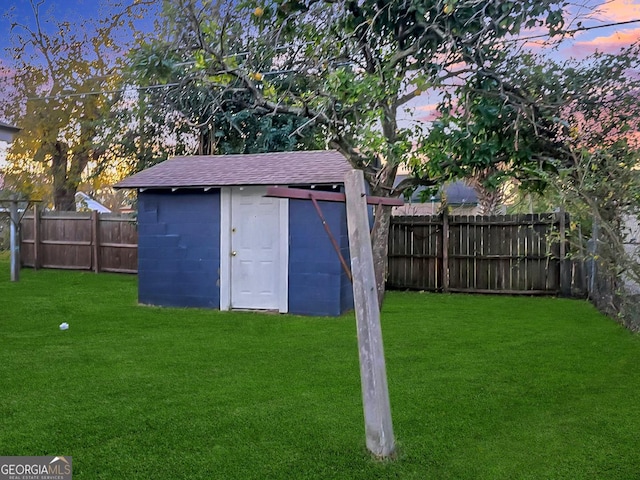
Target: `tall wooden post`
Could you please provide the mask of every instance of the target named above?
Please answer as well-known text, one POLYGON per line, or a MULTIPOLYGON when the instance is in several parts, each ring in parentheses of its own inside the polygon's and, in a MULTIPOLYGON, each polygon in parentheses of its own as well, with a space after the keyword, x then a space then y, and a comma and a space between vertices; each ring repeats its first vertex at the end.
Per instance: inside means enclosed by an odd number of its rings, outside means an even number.
POLYGON ((99 273, 101 268, 100 247, 100 235, 99 213, 96 211, 92 211, 91 214, 92 236, 92 247, 93 269, 95 273, 99 273))
POLYGON ((354 299, 357 327, 366 439, 366 446, 377 457, 389 457, 394 453, 395 445, 393 432, 380 321, 380 314, 374 270, 364 178, 362 171, 354 170, 345 175, 345 191, 354 299))
POLYGON ((599 232, 600 228, 599 221, 599 217, 594 211, 592 225, 592 237, 588 247, 589 259, 589 275, 588 294, 590 299, 595 299, 597 286, 596 279, 598 275, 598 262, 596 261, 596 257, 599 251, 598 243, 599 241, 599 232))
POLYGON ((571 272, 566 258, 567 254, 566 247, 567 247, 566 230, 567 216, 563 205, 558 212, 559 230, 559 278, 560 295, 567 297, 571 295, 571 272))
POLYGON ((33 208, 33 227, 34 233, 33 254, 34 270, 37 270, 40 266, 41 261, 40 242, 41 244, 40 235, 40 214, 41 212, 38 203, 34 203, 33 208))
POLYGON ((13 282, 19 281, 20 267, 20 250, 19 227, 18 200, 13 197, 10 204, 10 258, 11 280, 13 282))
POLYGON ((444 205, 442 216, 443 225, 442 234, 442 284, 443 292, 448 292, 450 284, 449 267, 449 223, 448 206, 444 205))

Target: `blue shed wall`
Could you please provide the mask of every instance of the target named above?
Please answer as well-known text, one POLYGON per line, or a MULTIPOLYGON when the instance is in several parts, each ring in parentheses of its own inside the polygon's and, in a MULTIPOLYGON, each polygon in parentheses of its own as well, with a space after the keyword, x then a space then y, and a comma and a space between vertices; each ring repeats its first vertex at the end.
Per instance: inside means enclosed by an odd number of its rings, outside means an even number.
MULTIPOLYGON (((294 314, 328 316, 336 316, 353 308, 352 287, 342 268, 340 261, 313 205, 309 200, 289 200, 289 234, 290 238, 289 253, 289 312, 294 314)), ((340 246, 344 257, 349 264, 348 240, 345 204, 333 202, 318 202, 334 237, 340 246)))
POLYGON ((138 254, 139 270, 138 277, 139 302, 145 304, 168 306, 219 308, 220 300, 219 278, 220 260, 220 191, 184 190, 173 192, 162 190, 148 190, 138 194, 138 229, 139 237, 138 254))
MULTIPOLYGON (((353 286, 351 281, 347 276, 343 269, 341 269, 341 311, 343 312, 354 309, 353 286)), ((346 216, 346 209, 344 210, 344 217, 343 228, 340 239, 341 252, 351 270, 348 232, 346 216)))

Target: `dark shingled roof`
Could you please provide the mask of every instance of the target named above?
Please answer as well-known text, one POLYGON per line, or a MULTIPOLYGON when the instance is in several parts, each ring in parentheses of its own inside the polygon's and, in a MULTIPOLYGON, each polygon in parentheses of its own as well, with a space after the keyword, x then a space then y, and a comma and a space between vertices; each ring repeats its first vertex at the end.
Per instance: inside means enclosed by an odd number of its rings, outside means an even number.
POLYGON ((128 177, 116 184, 114 188, 167 188, 190 187, 208 187, 242 185, 294 185, 343 183, 345 174, 353 168, 339 152, 332 150, 312 151, 233 155, 199 156, 187 156, 175 157, 128 177))
MULTIPOLYGON (((430 199, 440 202, 444 190, 446 198, 448 204, 453 205, 477 205, 478 201, 478 196, 476 191, 462 180, 458 180, 446 184, 440 187, 439 191, 430 199)), ((421 193, 426 187, 417 187, 413 192, 410 199, 405 199, 409 203, 421 203, 421 193)), ((409 175, 398 174, 396 178, 394 186, 396 186, 409 175)), ((428 203, 429 197, 426 198, 428 203)))
POLYGON ((16 132, 20 131, 20 128, 13 125, 8 124, 1 121, 0 122, 0 129, 8 130, 9 131, 16 132))
POLYGON ((0 121, 0 141, 5 142, 11 143, 15 134, 20 131, 20 128, 8 124, 0 121))

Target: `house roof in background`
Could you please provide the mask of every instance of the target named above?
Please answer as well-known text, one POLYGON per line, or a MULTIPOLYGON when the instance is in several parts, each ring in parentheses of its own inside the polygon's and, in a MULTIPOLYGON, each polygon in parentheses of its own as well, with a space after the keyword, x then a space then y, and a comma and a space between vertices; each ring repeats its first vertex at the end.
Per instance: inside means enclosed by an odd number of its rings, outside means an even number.
MULTIPOLYGON (((476 205, 478 202, 477 192, 471 187, 461 180, 457 180, 440 187, 437 193, 433 196, 433 200, 440 203, 443 191, 449 205, 476 205)), ((418 187, 407 201, 407 203, 421 203, 421 193, 426 187, 418 187)), ((397 175, 395 183, 397 185, 401 181, 408 177, 408 175, 397 175)))
POLYGON ((166 188, 209 187, 243 185, 295 185, 344 183, 345 174, 353 168, 342 155, 334 150, 319 151, 282 152, 276 153, 200 156, 184 156, 174 157, 122 180, 113 186, 116 188, 166 188))
POLYGON ((6 123, 0 121, 0 128, 14 132, 16 132, 20 130, 20 128, 6 123))
POLYGON ((478 197, 477 192, 463 181, 456 181, 445 186, 445 191, 446 199, 448 204, 458 205, 477 204, 478 202, 478 197))
POLYGON ((87 209, 87 210, 96 211, 100 213, 110 213, 111 210, 90 196, 83 192, 76 192, 75 196, 76 204, 76 210, 81 211, 87 209))
POLYGON ((13 137, 16 133, 20 131, 20 128, 0 121, 0 141, 8 142, 9 143, 13 141, 13 137))

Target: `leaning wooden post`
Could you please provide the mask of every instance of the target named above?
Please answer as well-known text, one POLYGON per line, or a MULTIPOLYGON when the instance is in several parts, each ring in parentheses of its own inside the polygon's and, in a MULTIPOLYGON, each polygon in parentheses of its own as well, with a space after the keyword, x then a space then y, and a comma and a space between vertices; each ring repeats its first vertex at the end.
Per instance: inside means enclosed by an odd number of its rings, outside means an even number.
POLYGON ((374 270, 364 178, 362 171, 354 170, 345 175, 345 189, 348 230, 357 330, 366 437, 366 446, 377 457, 389 457, 394 453, 395 447, 390 407, 380 320, 380 315, 374 270))
POLYGON ((13 282, 19 281, 20 267, 20 250, 19 227, 18 200, 14 197, 12 197, 10 205, 10 247, 11 253, 10 258, 11 280, 13 282))

